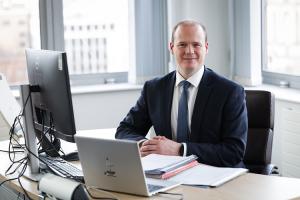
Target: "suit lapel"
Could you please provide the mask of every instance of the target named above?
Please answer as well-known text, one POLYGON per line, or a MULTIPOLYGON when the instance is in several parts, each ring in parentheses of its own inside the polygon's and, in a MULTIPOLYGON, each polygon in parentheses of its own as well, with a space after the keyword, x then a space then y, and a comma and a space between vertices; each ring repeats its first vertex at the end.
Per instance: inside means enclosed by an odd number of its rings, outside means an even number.
POLYGON ((196 98, 193 112, 192 116, 191 129, 191 141, 193 141, 193 138, 198 134, 192 134, 194 133, 198 133, 200 129, 201 123, 202 125, 202 120, 204 116, 204 111, 211 92, 212 87, 211 86, 212 82, 211 77, 211 73, 206 67, 202 78, 199 84, 198 90, 196 98))
POLYGON ((175 74, 175 72, 173 72, 170 77, 171 78, 166 81, 168 81, 165 85, 164 92, 165 90, 164 96, 164 100, 162 101, 166 104, 164 106, 164 110, 165 111, 161 112, 165 114, 164 118, 166 119, 165 130, 166 128, 166 133, 164 133, 167 138, 172 139, 171 119, 171 112, 173 97, 174 86, 176 77, 175 74))

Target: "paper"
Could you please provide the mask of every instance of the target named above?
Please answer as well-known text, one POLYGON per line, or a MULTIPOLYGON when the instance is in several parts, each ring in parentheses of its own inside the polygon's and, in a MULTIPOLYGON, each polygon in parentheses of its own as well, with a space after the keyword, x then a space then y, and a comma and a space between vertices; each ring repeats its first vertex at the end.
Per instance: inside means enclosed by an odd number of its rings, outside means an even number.
POLYGON ((209 186, 216 187, 238 176, 247 172, 249 170, 242 168, 236 168, 214 167, 212 166, 201 164, 197 166, 196 166, 181 173, 169 179, 169 180, 181 182, 182 184, 189 185, 194 185, 209 186))

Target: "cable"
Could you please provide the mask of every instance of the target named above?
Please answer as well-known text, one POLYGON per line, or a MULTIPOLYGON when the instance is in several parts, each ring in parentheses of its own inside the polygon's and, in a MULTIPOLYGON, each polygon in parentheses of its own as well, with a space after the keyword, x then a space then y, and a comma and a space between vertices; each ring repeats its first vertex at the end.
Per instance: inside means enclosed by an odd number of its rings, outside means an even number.
MULTIPOLYGON (((30 97, 30 93, 29 93, 23 105, 23 107, 19 114, 15 118, 13 123, 9 131, 9 143, 8 150, 0 150, 2 152, 8 153, 9 158, 11 162, 4 175, 10 175, 15 173, 20 170, 17 177, 8 179, 0 182, 0 186, 8 182, 13 180, 17 180, 19 184, 23 191, 23 195, 24 199, 26 198, 30 200, 31 199, 28 193, 24 188, 22 184, 21 179, 25 172, 29 161, 29 155, 31 154, 41 162, 48 166, 44 161, 40 159, 38 155, 35 155, 28 147, 26 139, 24 144, 20 144, 20 142, 16 139, 15 135, 16 135, 15 131, 17 126, 20 125, 20 131, 25 137, 25 132, 21 122, 21 120, 24 114, 26 106, 30 97), (23 153, 26 151, 26 155, 20 158, 20 156, 16 156, 16 153, 23 153), (16 146, 19 150, 14 150, 16 146)), ((52 131, 56 129, 53 125, 53 118, 51 112, 50 114, 49 123, 51 127, 46 127, 44 122, 46 118, 42 113, 43 126, 43 130, 41 134, 41 138, 39 138, 39 145, 45 139, 47 139, 48 134, 50 138, 51 147, 49 144, 46 150, 54 151, 55 150, 59 156, 59 151, 64 152, 61 150, 57 150, 52 142, 56 139, 52 131)), ((72 178, 74 177, 69 177, 72 178)))
MULTIPOLYGON (((9 153, 10 151, 5 150, 1 150, 0 148, 0 152, 9 153)), ((15 153, 24 153, 24 151, 12 151, 15 153)))
POLYGON ((30 200, 31 200, 30 196, 29 195, 25 189, 24 188, 21 182, 20 178, 22 177, 26 170, 27 166, 27 164, 28 160, 27 160, 24 165, 20 173, 19 174, 18 179, 17 179, 25 195, 24 198, 25 198, 25 196, 30 200))
POLYGON ((8 151, 4 151, 4 150, 1 152, 7 152, 10 160, 11 162, 10 166, 6 169, 5 175, 9 175, 14 174, 17 170, 21 168, 20 172, 17 177, 8 179, 1 182, 0 186, 7 182, 14 180, 17 180, 19 183, 21 188, 22 188, 24 195, 24 199, 26 198, 31 199, 26 191, 23 186, 20 179, 23 175, 24 174, 27 167, 28 159, 28 155, 26 155, 21 158, 17 159, 16 154, 16 153, 23 152, 25 151, 18 151, 14 150, 14 145, 17 144, 19 148, 26 149, 29 153, 30 151, 25 144, 24 148, 15 137, 16 133, 15 132, 15 126, 20 125, 21 130, 24 136, 24 130, 22 126, 21 119, 23 115, 25 108, 25 107, 28 102, 30 95, 30 93, 26 98, 25 102, 24 103, 23 108, 20 112, 15 118, 13 123, 9 131, 9 144, 8 151))
MULTIPOLYGON (((25 132, 21 122, 21 120, 24 114, 25 108, 27 104, 30 97, 30 93, 29 93, 23 105, 23 107, 18 116, 16 116, 12 125, 9 132, 9 144, 8 151, 2 150, 0 150, 0 151, 9 153, 8 154, 9 158, 11 162, 10 166, 7 169, 5 173, 6 175, 10 175, 15 173, 16 171, 20 169, 20 171, 17 177, 5 180, 0 183, 0 186, 7 182, 14 180, 17 180, 19 184, 23 191, 24 196, 24 200, 26 198, 31 199, 28 193, 24 188, 20 179, 24 174, 26 170, 28 161, 29 161, 29 154, 33 155, 36 158, 47 166, 47 164, 43 161, 28 148, 27 142, 25 139, 25 145, 20 144, 18 140, 14 137, 15 135, 15 127, 20 126, 23 137, 25 134, 25 132), (27 155, 17 159, 16 154, 17 153, 25 152, 26 149, 27 155), (20 150, 20 148, 24 150, 24 151, 17 150, 13 147, 17 145, 17 146, 20 150)), ((45 130, 45 126, 43 124, 43 132, 41 135, 46 138, 45 134, 49 134, 51 136, 51 132, 54 127, 52 124, 52 120, 51 118, 50 124, 50 128, 49 128, 45 130)), ((52 144, 52 150, 54 149, 58 152, 52 144)), ((43 120, 44 122, 45 118, 43 115, 43 120)), ((53 140, 52 138, 51 141, 53 140)))
POLYGON ((17 165, 17 167, 11 172, 8 171, 12 168, 13 165, 9 165, 11 166, 6 170, 5 175, 9 175, 14 174, 19 167, 21 167, 22 163, 23 165, 26 160, 27 163, 27 158, 23 158, 21 161, 13 163, 16 164, 14 163, 19 163, 19 165, 17 165))
POLYGON ((44 152, 49 155, 51 156, 56 155, 60 155, 60 148, 61 150, 60 144, 56 144, 60 146, 56 147, 53 143, 55 141, 59 141, 55 136, 53 132, 53 131, 55 128, 53 125, 53 118, 51 113, 50 111, 49 118, 49 127, 46 127, 45 124, 48 124, 45 119, 46 119, 44 112, 47 112, 45 111, 41 111, 40 109, 40 113, 42 124, 42 131, 38 138, 39 138, 39 148, 38 146, 39 153, 44 152), (46 143, 46 146, 42 144, 46 143), (58 147, 59 149, 57 149, 58 147))

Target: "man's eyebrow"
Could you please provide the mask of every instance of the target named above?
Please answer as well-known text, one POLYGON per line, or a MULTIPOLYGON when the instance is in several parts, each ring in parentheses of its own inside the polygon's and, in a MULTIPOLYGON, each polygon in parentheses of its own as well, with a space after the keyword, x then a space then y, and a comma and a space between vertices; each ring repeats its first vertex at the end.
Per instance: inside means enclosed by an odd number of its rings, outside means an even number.
POLYGON ((184 44, 188 43, 184 41, 181 41, 177 42, 177 44, 184 44))
POLYGON ((198 44, 202 45, 202 42, 192 42, 192 44, 198 44))

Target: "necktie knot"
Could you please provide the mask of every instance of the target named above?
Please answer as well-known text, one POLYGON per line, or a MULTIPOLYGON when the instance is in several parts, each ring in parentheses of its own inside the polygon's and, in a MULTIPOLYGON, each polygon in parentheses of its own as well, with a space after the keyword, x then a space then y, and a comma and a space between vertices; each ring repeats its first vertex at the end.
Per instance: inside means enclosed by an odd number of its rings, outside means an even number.
POLYGON ((182 87, 183 85, 183 90, 186 90, 190 87, 191 83, 185 80, 181 82, 182 87))

